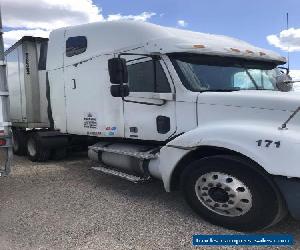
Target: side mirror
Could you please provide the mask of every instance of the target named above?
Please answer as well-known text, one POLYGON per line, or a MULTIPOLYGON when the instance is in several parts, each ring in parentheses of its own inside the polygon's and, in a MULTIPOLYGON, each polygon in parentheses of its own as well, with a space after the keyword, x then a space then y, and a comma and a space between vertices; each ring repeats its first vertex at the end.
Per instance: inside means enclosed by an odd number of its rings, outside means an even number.
POLYGON ((129 94, 129 89, 128 85, 111 85, 110 89, 111 93, 112 96, 115 97, 127 97, 129 94))
POLYGON ((278 75, 276 78, 277 82, 276 83, 277 88, 281 91, 286 92, 291 91, 293 88, 293 83, 292 78, 288 75, 283 73, 283 74, 278 75))
POLYGON ((110 78, 111 83, 114 84, 120 84, 127 83, 128 81, 128 75, 126 63, 126 60, 122 58, 112 58, 108 60, 108 67, 110 78))

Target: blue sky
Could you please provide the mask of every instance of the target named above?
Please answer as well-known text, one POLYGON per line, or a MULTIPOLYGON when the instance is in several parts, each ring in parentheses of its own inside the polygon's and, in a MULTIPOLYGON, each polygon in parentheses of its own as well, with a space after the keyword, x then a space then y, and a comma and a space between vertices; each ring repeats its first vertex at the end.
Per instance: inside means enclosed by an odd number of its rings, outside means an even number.
POLYGON ((269 0, 254 0, 250 1, 240 0, 211 0, 207 1, 195 0, 126 0, 25 0, 0 0, 3 4, 3 23, 7 32, 4 35, 6 48, 25 35, 47 36, 52 29, 65 26, 97 21, 128 19, 147 21, 162 25, 188 29, 196 31, 220 34, 231 36, 247 41, 257 46, 277 51, 282 55, 287 56, 286 50, 290 47, 290 64, 292 69, 296 69, 300 73, 300 0, 273 1, 269 0), (289 11, 290 23, 290 29, 286 31, 286 15, 289 11))
MULTIPOLYGON (((167 0, 154 0, 150 1, 132 0, 125 1, 119 0, 102 1, 96 0, 95 4, 101 6, 103 15, 115 13, 121 13, 122 15, 137 14, 144 11, 158 13, 150 19, 151 22, 163 25, 172 26, 177 26, 177 20, 184 20, 189 24, 184 28, 202 32, 214 33, 227 35, 242 39, 259 46, 276 51, 285 56, 287 53, 269 44, 266 37, 271 34, 277 34, 286 27, 286 12, 289 12, 289 27, 300 28, 300 0, 273 1, 269 0, 254 0, 250 1, 236 0, 211 0, 207 1, 185 0, 179 0, 175 1, 167 0)), ((300 69, 300 52, 290 52, 290 67, 296 69, 300 69)))

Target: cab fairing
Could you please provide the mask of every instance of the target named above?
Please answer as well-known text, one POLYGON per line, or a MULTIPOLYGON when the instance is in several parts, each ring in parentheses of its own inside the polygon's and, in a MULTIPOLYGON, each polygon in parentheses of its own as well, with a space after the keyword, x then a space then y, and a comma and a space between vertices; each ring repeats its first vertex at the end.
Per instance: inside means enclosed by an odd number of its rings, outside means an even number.
POLYGON ((283 64, 287 60, 276 53, 252 45, 244 41, 229 37, 220 35, 209 34, 161 26, 145 22, 131 21, 112 21, 110 22, 98 22, 62 28, 55 30, 50 33, 49 46, 49 51, 47 61, 47 69, 51 70, 83 61, 95 56, 109 53, 111 54, 136 48, 143 48, 144 53, 157 53, 164 54, 176 52, 184 52, 213 55, 237 57, 266 61, 272 61, 278 64, 283 64), (62 58, 65 53, 65 43, 68 37, 73 37, 76 36, 86 36, 88 43, 87 50, 83 53, 76 56, 62 58))

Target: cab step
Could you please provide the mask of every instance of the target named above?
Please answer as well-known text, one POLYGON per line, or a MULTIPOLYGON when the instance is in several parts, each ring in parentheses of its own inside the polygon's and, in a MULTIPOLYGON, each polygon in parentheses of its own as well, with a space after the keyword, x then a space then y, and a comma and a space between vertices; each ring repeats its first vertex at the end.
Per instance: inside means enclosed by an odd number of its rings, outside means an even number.
POLYGON ((89 150, 91 150, 95 152, 107 152, 112 153, 129 156, 134 157, 140 159, 149 160, 154 159, 159 157, 159 154, 157 148, 151 147, 151 148, 143 146, 133 145, 130 146, 134 148, 127 148, 125 147, 121 144, 116 144, 112 145, 115 147, 111 147, 111 144, 103 143, 102 144, 101 142, 89 147, 89 150))
POLYGON ((151 181, 149 180, 153 179, 149 176, 143 177, 141 177, 129 174, 113 169, 107 167, 97 166, 98 167, 94 167, 90 168, 96 171, 99 171, 103 173, 121 178, 134 183, 146 183, 151 181))

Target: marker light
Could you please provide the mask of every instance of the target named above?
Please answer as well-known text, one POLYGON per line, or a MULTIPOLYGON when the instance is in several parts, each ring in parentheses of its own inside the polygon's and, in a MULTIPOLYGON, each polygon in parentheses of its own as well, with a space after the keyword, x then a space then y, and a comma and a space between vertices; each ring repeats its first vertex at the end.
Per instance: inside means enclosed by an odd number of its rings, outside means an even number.
POLYGON ((4 139, 0 139, 0 146, 2 146, 6 145, 6 140, 4 139))
POLYGON ((280 58, 285 61, 287 61, 287 58, 283 56, 280 57, 280 58))
POLYGON ((240 50, 235 48, 231 48, 232 51, 237 52, 242 52, 240 50))
POLYGON ((247 53, 251 54, 255 53, 254 52, 250 50, 246 50, 247 53))
POLYGON ((205 46, 203 45, 198 44, 200 45, 193 45, 194 48, 205 48, 205 46))
POLYGON ((263 56, 267 54, 263 52, 259 52, 260 56, 263 56))

